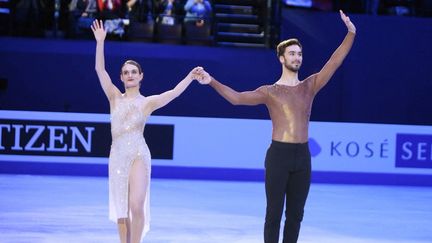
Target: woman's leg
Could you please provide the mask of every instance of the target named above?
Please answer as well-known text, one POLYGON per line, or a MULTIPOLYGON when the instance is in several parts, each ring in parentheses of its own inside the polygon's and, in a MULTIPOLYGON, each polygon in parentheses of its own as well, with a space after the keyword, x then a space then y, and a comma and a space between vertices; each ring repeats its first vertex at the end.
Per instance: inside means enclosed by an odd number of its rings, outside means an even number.
POLYGON ((118 229, 121 243, 130 243, 130 223, 128 218, 120 218, 122 219, 118 219, 118 229))
POLYGON ((130 230, 131 234, 131 243, 139 243, 143 232, 144 224, 144 204, 147 191, 147 186, 150 180, 144 161, 140 160, 136 160, 133 164, 130 171, 129 182, 129 206, 131 214, 130 230))

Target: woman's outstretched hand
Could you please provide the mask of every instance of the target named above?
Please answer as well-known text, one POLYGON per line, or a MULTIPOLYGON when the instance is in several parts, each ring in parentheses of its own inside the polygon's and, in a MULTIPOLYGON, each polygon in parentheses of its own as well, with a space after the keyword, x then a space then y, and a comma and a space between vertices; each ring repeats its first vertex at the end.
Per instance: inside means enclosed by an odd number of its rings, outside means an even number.
POLYGON ((106 31, 104 30, 103 21, 101 20, 94 20, 92 26, 91 24, 91 28, 93 32, 94 36, 97 42, 98 41, 104 41, 106 37, 106 31))

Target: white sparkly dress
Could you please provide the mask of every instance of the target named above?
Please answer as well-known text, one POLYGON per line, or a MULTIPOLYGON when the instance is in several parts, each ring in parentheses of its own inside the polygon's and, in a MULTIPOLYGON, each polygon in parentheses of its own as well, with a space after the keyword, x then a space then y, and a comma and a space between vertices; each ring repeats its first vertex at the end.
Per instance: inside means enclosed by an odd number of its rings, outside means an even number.
POLYGON ((143 187, 146 187, 146 193, 144 205, 144 227, 142 237, 148 232, 150 219, 150 186, 151 164, 151 155, 143 136, 144 128, 147 117, 139 107, 126 101, 122 98, 116 100, 116 103, 111 112, 111 124, 112 142, 109 160, 109 218, 116 223, 119 218, 128 218, 128 202, 129 180, 129 173, 132 166, 133 162, 139 160, 143 161, 146 167, 146 175, 143 182, 143 187))

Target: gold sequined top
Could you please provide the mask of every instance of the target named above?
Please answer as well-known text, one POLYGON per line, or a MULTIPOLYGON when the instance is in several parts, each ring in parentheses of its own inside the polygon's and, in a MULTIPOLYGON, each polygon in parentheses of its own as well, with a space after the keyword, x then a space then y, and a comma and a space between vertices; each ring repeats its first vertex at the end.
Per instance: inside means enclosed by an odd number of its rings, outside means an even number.
POLYGON ((262 86, 253 91, 243 92, 239 93, 213 79, 210 85, 220 94, 234 105, 252 105, 265 104, 268 108, 273 127, 272 136, 272 140, 283 142, 300 143, 304 143, 308 141, 308 128, 313 100, 316 94, 315 82, 316 76, 312 75, 295 86, 291 86, 275 84, 262 86))

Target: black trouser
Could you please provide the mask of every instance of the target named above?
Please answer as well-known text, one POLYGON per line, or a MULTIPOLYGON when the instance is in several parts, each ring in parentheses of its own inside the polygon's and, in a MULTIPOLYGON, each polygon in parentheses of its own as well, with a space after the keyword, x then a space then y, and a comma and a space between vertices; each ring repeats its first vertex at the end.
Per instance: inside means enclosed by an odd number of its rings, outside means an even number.
POLYGON ((264 232, 264 237, 265 243, 277 243, 279 238, 280 223, 283 210, 285 197, 286 199, 285 223, 283 237, 283 243, 292 243, 297 242, 300 228, 300 224, 303 218, 304 208, 310 185, 311 163, 311 158, 309 150, 308 143, 298 144, 300 143, 287 143, 272 141, 272 142, 267 152, 265 161, 266 173, 265 185, 267 202, 266 214, 264 232))

